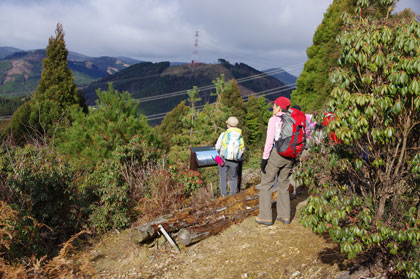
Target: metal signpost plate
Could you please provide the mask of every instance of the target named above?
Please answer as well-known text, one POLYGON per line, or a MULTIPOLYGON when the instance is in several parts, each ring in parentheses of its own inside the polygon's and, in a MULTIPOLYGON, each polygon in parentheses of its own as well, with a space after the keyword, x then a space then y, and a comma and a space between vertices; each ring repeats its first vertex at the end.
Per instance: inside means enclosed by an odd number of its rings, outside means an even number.
POLYGON ((206 146, 202 147, 191 147, 190 169, 195 170, 198 168, 205 167, 216 166, 217 164, 214 158, 219 155, 214 146, 206 146))

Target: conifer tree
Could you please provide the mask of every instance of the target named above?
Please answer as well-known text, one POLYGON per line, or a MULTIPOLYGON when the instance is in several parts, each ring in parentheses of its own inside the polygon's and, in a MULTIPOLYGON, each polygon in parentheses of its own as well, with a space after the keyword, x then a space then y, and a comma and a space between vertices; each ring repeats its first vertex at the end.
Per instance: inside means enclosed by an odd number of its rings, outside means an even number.
POLYGON ((193 86, 193 89, 187 91, 189 97, 188 101, 190 102, 191 108, 191 124, 190 133, 190 137, 192 137, 194 124, 194 120, 196 116, 196 107, 195 109, 196 102, 200 101, 202 99, 198 97, 199 91, 197 86, 193 86))
POLYGON ((350 12, 355 4, 350 0, 334 0, 325 14, 322 22, 318 27, 313 38, 313 45, 307 49, 307 53, 308 59, 305 64, 304 68, 297 81, 297 88, 293 91, 291 96, 292 102, 301 106, 303 111, 310 112, 321 109, 326 102, 329 94, 333 87, 329 80, 330 69, 336 66, 340 52, 340 48, 335 39, 340 32, 343 25, 341 17, 345 11, 350 12))
POLYGON ((212 81, 215 86, 216 92, 209 94, 212 96, 216 96, 216 109, 219 110, 220 110, 221 104, 221 94, 223 91, 226 85, 225 79, 225 75, 221 73, 220 77, 217 77, 216 80, 212 81))
POLYGON ((227 85, 225 81, 225 75, 221 73, 220 77, 218 77, 212 82, 215 86, 216 92, 209 94, 212 96, 216 96, 216 102, 214 103, 215 117, 214 121, 215 123, 214 128, 216 132, 223 127, 224 127, 224 122, 227 118, 222 111, 222 106, 221 101, 222 97, 222 93, 225 89, 227 85))
POLYGON ((267 123, 270 116, 267 103, 265 98, 261 96, 257 98, 255 95, 251 95, 248 100, 246 104, 246 111, 245 122, 248 129, 248 135, 245 139, 248 145, 263 146, 263 140, 265 133, 267 123))
POLYGON ((244 125, 245 109, 245 105, 241 96, 239 86, 236 80, 232 79, 223 90, 221 93, 221 98, 220 102, 222 106, 222 109, 227 110, 233 115, 238 118, 240 124, 244 125))
POLYGON ((228 117, 233 116, 237 117, 239 121, 239 127, 242 131, 242 136, 246 139, 248 135, 248 129, 246 125, 245 117, 246 113, 245 104, 240 93, 239 85, 235 79, 231 79, 226 85, 220 95, 220 99, 221 109, 224 117, 220 119, 224 122, 216 123, 221 127, 225 127, 225 122, 228 117))
POLYGON ((58 150, 67 155, 76 162, 80 161, 87 165, 93 165, 102 160, 109 158, 117 148, 126 145, 134 138, 138 138, 146 150, 151 148, 160 146, 153 130, 148 124, 145 115, 139 115, 137 110, 138 104, 127 92, 120 93, 109 84, 108 91, 103 91, 97 90, 97 94, 99 98, 97 102, 97 109, 93 109, 87 114, 83 113, 82 109, 71 109, 71 116, 74 120, 71 126, 61 133, 58 142, 58 150))
POLYGON ((37 88, 34 93, 29 105, 27 104, 15 113, 7 130, 11 134, 20 141, 26 137, 39 137, 50 136, 54 134, 57 127, 66 125, 69 121, 69 108, 74 105, 77 106, 85 106, 80 95, 77 91, 74 82, 72 73, 68 66, 68 51, 65 46, 64 35, 62 24, 58 23, 55 32, 55 37, 50 37, 46 52, 46 58, 43 59, 43 65, 41 77, 37 88))
POLYGON ((180 143, 174 142, 175 136, 182 133, 183 125, 183 119, 189 112, 189 108, 185 105, 185 101, 183 101, 179 104, 171 111, 166 115, 158 129, 158 134, 161 142, 169 149, 172 144, 176 145, 180 143))

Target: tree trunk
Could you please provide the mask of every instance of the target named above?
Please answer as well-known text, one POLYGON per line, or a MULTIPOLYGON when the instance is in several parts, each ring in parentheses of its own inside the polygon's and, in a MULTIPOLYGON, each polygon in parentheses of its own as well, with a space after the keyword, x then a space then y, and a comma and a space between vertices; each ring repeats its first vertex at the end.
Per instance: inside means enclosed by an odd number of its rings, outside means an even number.
POLYGON ((385 212, 385 205, 388 198, 388 195, 384 195, 380 198, 378 210, 375 219, 379 221, 380 220, 382 220, 382 218, 385 212))

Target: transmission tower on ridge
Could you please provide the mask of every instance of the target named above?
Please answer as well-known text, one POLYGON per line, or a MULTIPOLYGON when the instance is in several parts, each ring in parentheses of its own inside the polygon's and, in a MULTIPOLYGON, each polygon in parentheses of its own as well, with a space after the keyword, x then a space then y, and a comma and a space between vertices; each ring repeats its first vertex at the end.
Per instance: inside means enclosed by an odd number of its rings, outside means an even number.
POLYGON ((194 48, 192 56, 191 65, 192 63, 192 67, 194 70, 195 65, 198 64, 198 60, 199 54, 198 49, 198 45, 199 31, 195 31, 195 33, 194 38, 195 36, 194 43, 194 48))

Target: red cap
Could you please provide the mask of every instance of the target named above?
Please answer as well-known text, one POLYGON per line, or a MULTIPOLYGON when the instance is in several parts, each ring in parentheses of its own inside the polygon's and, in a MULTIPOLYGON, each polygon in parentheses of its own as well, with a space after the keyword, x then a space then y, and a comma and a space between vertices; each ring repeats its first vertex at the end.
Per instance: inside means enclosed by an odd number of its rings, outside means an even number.
POLYGON ((274 103, 278 106, 283 109, 287 109, 291 104, 289 99, 285 97, 279 97, 274 101, 272 102, 274 103))

